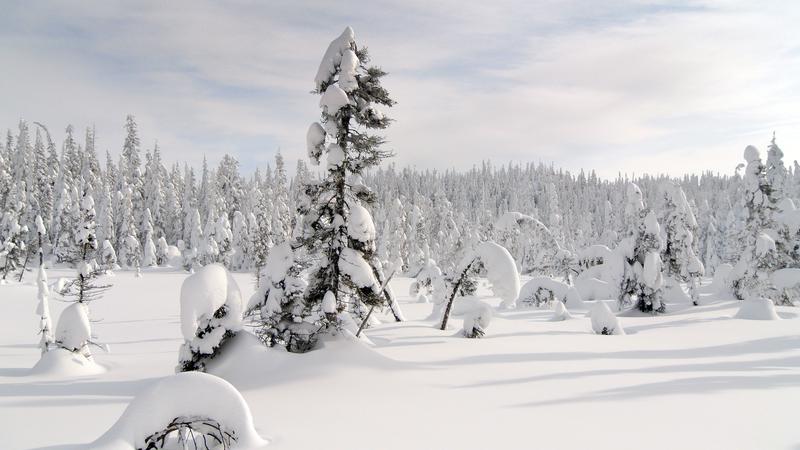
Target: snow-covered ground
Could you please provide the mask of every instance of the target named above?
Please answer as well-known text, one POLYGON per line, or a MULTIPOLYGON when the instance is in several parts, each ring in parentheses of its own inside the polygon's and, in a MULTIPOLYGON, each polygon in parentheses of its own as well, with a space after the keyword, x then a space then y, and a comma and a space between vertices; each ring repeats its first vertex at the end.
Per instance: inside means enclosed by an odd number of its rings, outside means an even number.
MULTIPOLYGON (((258 431, 277 449, 385 450, 394 449, 678 449, 797 449, 800 444, 800 310, 778 306, 779 322, 733 319, 741 302, 702 295, 702 307, 668 303, 669 313, 661 316, 625 315, 619 318, 626 334, 618 336, 594 335, 585 310, 569 310, 575 318, 553 322, 551 311, 542 309, 497 310, 483 340, 460 337, 461 317, 452 317, 452 329, 442 333, 425 320, 433 307, 402 295, 399 299, 408 322, 397 324, 382 316, 385 323, 366 332, 375 348, 344 342, 304 355, 293 355, 262 348, 244 335, 226 356, 214 362, 212 371, 237 386, 250 406, 258 431)), ((40 448, 83 448, 113 425, 132 398, 163 377, 173 374, 182 340, 179 320, 180 286, 187 274, 174 271, 152 271, 139 278, 121 271, 110 280, 114 285, 104 298, 91 305, 94 333, 112 352, 92 351, 105 372, 81 377, 33 374, 29 371, 39 359, 34 275, 28 275, 23 285, 0 285, 0 448, 6 450, 40 448)), ((253 291, 251 275, 235 273, 245 299, 253 291)), ((391 284, 398 295, 408 291, 409 278, 395 278, 391 284)), ((71 270, 50 270, 50 280, 73 275, 71 270)), ((51 299, 54 320, 65 304, 51 299)), ((486 297, 486 301, 496 307, 501 299, 486 297)))

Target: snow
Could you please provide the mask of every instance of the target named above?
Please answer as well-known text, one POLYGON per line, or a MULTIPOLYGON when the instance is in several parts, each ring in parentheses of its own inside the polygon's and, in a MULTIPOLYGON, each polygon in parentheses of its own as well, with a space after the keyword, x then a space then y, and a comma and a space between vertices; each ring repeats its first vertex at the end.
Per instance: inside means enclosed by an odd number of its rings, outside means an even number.
POLYGON ((532 278, 524 284, 520 290, 516 303, 517 308, 534 306, 543 300, 548 300, 551 294, 553 300, 566 303, 573 307, 583 306, 582 298, 576 288, 559 281, 546 277, 540 277, 532 278), (542 294, 544 298, 536 298, 542 294))
POLYGON ((770 252, 775 252, 776 248, 776 241, 765 232, 763 232, 758 234, 756 241, 756 247, 755 251, 757 256, 762 256, 770 252))
POLYGON ((320 99, 319 104, 325 114, 333 116, 341 109, 349 104, 350 100, 346 92, 336 84, 328 86, 320 99))
POLYGON ((71 379, 102 374, 107 370, 102 366, 80 354, 61 348, 52 348, 47 352, 42 354, 41 358, 30 371, 28 375, 40 378, 55 379, 71 379))
POLYGON ((88 306, 84 303, 74 302, 61 312, 56 328, 55 339, 57 344, 66 349, 72 351, 78 351, 84 348, 91 337, 91 327, 88 315, 88 306))
POLYGON ((773 302, 770 299, 754 297, 743 300, 738 311, 734 317, 738 319, 755 320, 781 320, 777 313, 773 302))
POLYGON ((725 263, 718 266, 715 270, 711 285, 712 290, 715 294, 722 295, 732 295, 732 279, 734 267, 731 264, 725 263))
POLYGON ((761 159, 760 152, 756 147, 752 145, 748 145, 744 151, 744 158, 748 163, 757 161, 761 159))
POLYGON ((328 144, 327 159, 327 169, 334 169, 340 166, 345 159, 345 154, 342 148, 338 145, 334 143, 328 144))
POLYGON ((354 42, 354 32, 352 28, 347 26, 340 36, 333 40, 329 45, 320 63, 315 79, 315 85, 317 90, 321 90, 323 84, 329 81, 336 72, 336 68, 342 64, 342 57, 344 52, 350 49, 354 42))
POLYGON ((350 213, 347 226, 348 235, 352 238, 361 242, 367 243, 375 241, 376 237, 376 229, 371 215, 368 210, 355 201, 348 202, 350 213))
MULTIPOLYGON (((702 306, 668 305, 667 314, 624 317, 625 337, 611 338, 594 335, 586 309, 569 307, 573 320, 553 321, 551 310, 496 310, 501 302, 481 281, 477 296, 496 311, 486 336, 481 340, 465 339, 460 332, 462 317, 455 321, 459 330, 439 331, 425 321, 432 307, 404 294, 398 298, 409 321, 395 324, 388 313, 375 312, 383 323, 364 332, 376 344, 373 348, 350 341, 325 341, 325 350, 298 355, 264 347, 247 331, 240 332, 223 354, 209 363, 209 373, 222 377, 239 390, 252 411, 255 429, 270 440, 269 449, 405 450, 419 448, 473 450, 526 448, 527 444, 563 450, 618 448, 669 450, 677 448, 792 449, 800 439, 793 414, 748 414, 746 426, 730 426, 742 422, 743 407, 751 411, 793 411, 800 400, 798 309, 776 305, 781 321, 732 320, 742 302, 702 290, 702 306), (627 427, 620 432, 620 415, 608 412, 625 410, 642 417, 657 417, 659 432, 647 427, 627 427), (443 429, 485 430, 488 417, 494 422, 493 432, 450 432, 443 429), (358 430, 350 434, 354 416, 343 412, 358 411, 358 430), (702 411, 702 417, 687 421, 693 411, 702 411), (531 424, 546 432, 531 433, 531 424), (317 405, 338 405, 332 410, 317 405)), ((12 284, 0 287, 5 312, 0 317, 0 422, 5 430, 30 430, 31 424, 44 423, 36 432, 5 433, 2 449, 17 450, 47 447, 82 449, 111 428, 131 401, 173 372, 178 347, 182 341, 178 292, 187 274, 181 270, 156 269, 137 280, 130 271, 118 271, 102 301, 92 303, 93 326, 114 351, 93 356, 107 370, 90 376, 35 375, 28 372, 40 357, 37 346, 36 285, 12 284)), ((253 293, 252 273, 232 273, 245 295, 253 293)), ((397 294, 406 293, 412 279, 397 275, 390 283, 397 294)), ((50 268, 50 280, 73 276, 75 269, 50 268)), ((68 304, 52 301, 53 318, 68 304)))
POLYGON ((354 51, 348 48, 342 52, 338 85, 346 92, 350 92, 357 88, 358 84, 356 76, 356 70, 359 63, 359 60, 354 51))
POLYGON ((553 304, 553 312, 552 321, 560 321, 572 319, 571 315, 565 306, 563 302, 559 301, 555 301, 553 304))
POLYGON ((237 442, 230 448, 253 450, 264 447, 267 443, 255 430, 251 413, 246 401, 232 384, 216 376, 198 372, 187 372, 163 378, 135 397, 127 407, 118 420, 108 431, 89 446, 98 450, 135 450, 146 446, 145 439, 154 433, 164 429, 173 419, 181 417, 194 417, 215 420, 227 430, 235 434, 237 442))
POLYGON ((476 253, 485 267, 487 274, 487 278, 491 284, 491 288, 494 294, 502 299, 504 307, 512 307, 519 294, 520 288, 520 278, 513 258, 505 248, 493 242, 483 242, 476 249, 476 253))
POLYGON ((185 341, 192 341, 196 336, 197 328, 201 318, 211 318, 218 309, 224 305, 228 306, 228 323, 229 329, 241 328, 242 304, 241 295, 237 284, 225 268, 219 264, 211 264, 203 267, 195 273, 187 277, 182 285, 180 293, 181 329, 185 341))
POLYGON ((323 297, 322 306, 322 311, 327 314, 332 314, 336 313, 336 309, 337 303, 336 298, 334 293, 328 290, 323 297))
POLYGON ((608 307, 605 301, 599 300, 592 306, 590 314, 592 330, 597 334, 624 335, 625 333, 618 318, 608 307))
POLYGON ((771 280, 774 287, 778 289, 790 289, 800 284, 800 269, 794 268, 785 268, 774 271, 771 276, 771 280))
POLYGON ((326 133, 324 129, 318 122, 315 122, 310 125, 306 135, 307 149, 307 155, 314 165, 319 164, 319 159, 324 149, 324 144, 326 136, 326 133))
POLYGON ((584 300, 611 299, 616 297, 616 288, 606 281, 591 277, 592 278, 579 278, 575 280, 574 287, 578 292, 581 299, 584 300))
POLYGON ((377 281, 369 264, 363 258, 359 252, 350 248, 343 248, 339 260, 339 268, 357 287, 362 288, 372 287, 373 291, 378 292, 380 285, 377 281))
POLYGON ((662 262, 658 252, 648 252, 645 257, 645 261, 643 269, 643 278, 647 286, 651 288, 656 289, 663 285, 662 270, 662 262))
POLYGON ((487 304, 479 301, 475 307, 464 313, 464 319, 462 329, 463 334, 467 337, 471 338, 482 337, 491 322, 493 315, 491 307, 487 304))

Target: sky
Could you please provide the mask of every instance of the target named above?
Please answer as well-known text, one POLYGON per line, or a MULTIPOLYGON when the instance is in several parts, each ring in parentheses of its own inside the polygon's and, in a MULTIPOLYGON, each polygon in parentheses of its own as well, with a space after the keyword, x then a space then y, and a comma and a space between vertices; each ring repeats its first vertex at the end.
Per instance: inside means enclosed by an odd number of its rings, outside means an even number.
POLYGON ((747 144, 756 144, 764 153, 774 131, 790 165, 800 152, 800 1, 668 1, 396 0, 316 2, 292 1, 20 1, 0 0, 0 128, 16 128, 19 119, 44 122, 59 140, 67 124, 96 127, 99 150, 117 156, 122 146, 126 114, 137 116, 144 150, 157 141, 166 162, 185 161, 198 167, 205 155, 213 165, 226 153, 236 156, 245 172, 267 165, 279 149, 290 162, 304 157, 307 125, 319 118, 318 99, 312 93, 314 76, 326 47, 348 24, 354 28, 358 44, 369 48, 374 63, 389 72, 384 84, 398 104, 386 113, 396 120, 385 133, 396 164, 424 169, 468 169, 486 159, 498 164, 540 162, 573 171, 594 169, 601 177, 642 173, 733 172, 747 144))

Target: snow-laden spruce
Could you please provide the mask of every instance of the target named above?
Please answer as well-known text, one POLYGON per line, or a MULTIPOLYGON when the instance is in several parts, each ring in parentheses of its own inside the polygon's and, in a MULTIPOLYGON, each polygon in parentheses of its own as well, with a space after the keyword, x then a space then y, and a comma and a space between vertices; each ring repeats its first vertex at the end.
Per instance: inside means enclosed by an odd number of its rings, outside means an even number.
POLYGON ((744 150, 744 157, 747 163, 743 182, 744 200, 747 212, 744 234, 744 249, 735 267, 732 275, 734 292, 738 298, 775 298, 774 292, 769 283, 769 274, 779 268, 780 261, 776 245, 777 234, 773 214, 776 202, 773 196, 773 190, 766 176, 766 169, 761 160, 759 150, 751 145, 744 150))
POLYGON ((242 328, 243 305, 239 287, 228 271, 221 264, 210 264, 187 277, 181 287, 180 299, 181 330, 184 340, 180 350, 177 371, 205 370, 206 362, 217 355, 221 347, 242 328))
MULTIPOLYGON (((309 159, 316 165, 324 153, 327 159, 324 178, 318 181, 312 179, 302 187, 304 199, 298 203, 298 212, 302 217, 295 245, 314 262, 308 273, 308 287, 304 290, 302 308, 297 308, 294 301, 276 301, 278 305, 291 308, 279 314, 296 323, 314 322, 317 328, 308 334, 305 329, 302 336, 283 338, 284 342, 305 341, 303 345, 286 347, 295 352, 312 349, 320 334, 336 333, 349 318, 342 316, 352 314, 360 321, 366 318, 373 307, 389 307, 398 321, 402 316, 390 291, 384 287, 385 276, 377 252, 377 235, 371 215, 365 206, 374 203, 376 197, 363 182, 361 175, 366 169, 377 165, 391 153, 379 149, 385 138, 367 132, 374 129, 385 129, 390 121, 375 106, 392 106, 394 102, 379 82, 386 73, 374 66, 369 66, 369 57, 365 48, 360 48, 355 42, 353 30, 348 27, 326 50, 315 78, 315 93, 320 94, 321 122, 311 125, 307 134, 309 159), (335 297, 335 307, 331 308, 330 295, 335 297)), ((262 335, 284 335, 292 329, 264 329, 262 335)))
POLYGON ((703 264, 696 254, 698 225, 695 216, 681 187, 675 183, 667 183, 664 188, 664 194, 663 219, 666 242, 663 248, 662 257, 666 269, 668 289, 681 289, 679 283, 688 283, 691 300, 695 305, 699 305, 699 279, 704 275, 705 271, 703 264))
POLYGON ((190 372, 169 376, 157 381, 135 397, 128 405, 119 418, 106 433, 86 447, 97 450, 128 450, 170 448, 193 448, 194 441, 209 448, 253 450, 265 447, 267 443, 255 430, 250 409, 240 392, 225 380, 209 374, 190 372))

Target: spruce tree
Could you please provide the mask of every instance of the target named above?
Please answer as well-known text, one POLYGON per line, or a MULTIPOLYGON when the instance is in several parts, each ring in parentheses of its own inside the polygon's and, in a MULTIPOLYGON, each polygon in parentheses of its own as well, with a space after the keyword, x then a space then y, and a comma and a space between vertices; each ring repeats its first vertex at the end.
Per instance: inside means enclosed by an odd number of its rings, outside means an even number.
MULTIPOLYGON (((309 269, 309 281, 302 298, 287 302, 275 300, 273 304, 281 310, 273 312, 285 326, 278 326, 270 322, 265 325, 267 335, 272 330, 280 334, 290 351, 305 351, 313 348, 321 333, 334 333, 342 328, 345 322, 352 323, 349 313, 355 314, 358 320, 366 317, 368 309, 375 306, 388 306, 393 303, 387 291, 382 288, 385 277, 377 255, 375 227, 370 214, 364 206, 375 202, 375 195, 362 181, 362 172, 379 164, 391 154, 380 148, 385 139, 369 131, 388 127, 391 120, 378 110, 377 105, 391 107, 394 103, 380 82, 385 73, 379 67, 370 66, 367 50, 356 45, 352 28, 348 27, 328 47, 315 78, 315 93, 321 95, 322 120, 311 125, 307 134, 308 153, 312 163, 318 164, 324 152, 328 158, 323 180, 310 182, 302 187, 304 198, 298 203, 298 213, 303 217, 301 232, 295 244, 307 252, 313 264, 309 269), (299 325, 308 323, 317 324, 312 327, 299 325)), ((292 278, 293 256, 287 256, 283 274, 292 278)))

